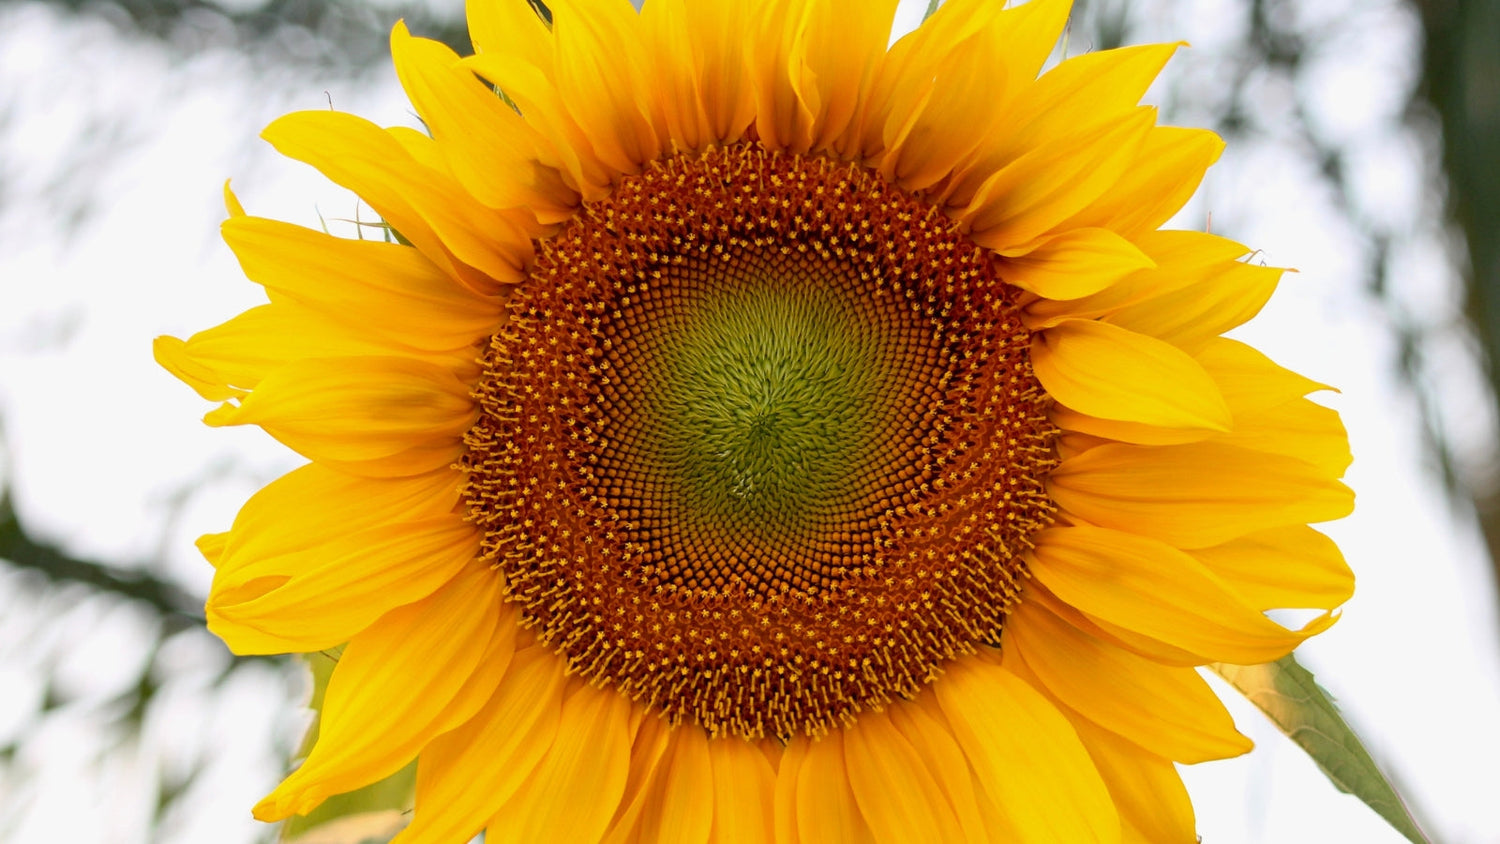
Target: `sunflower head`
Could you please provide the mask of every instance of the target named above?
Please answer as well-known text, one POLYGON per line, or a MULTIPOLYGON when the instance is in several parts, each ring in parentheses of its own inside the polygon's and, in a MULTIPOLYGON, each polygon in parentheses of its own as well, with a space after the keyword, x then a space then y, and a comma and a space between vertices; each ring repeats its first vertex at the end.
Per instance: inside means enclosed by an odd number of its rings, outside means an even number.
POLYGON ((1221 334, 1255 315, 1281 271, 1245 261, 1246 247, 1200 231, 1163 231, 1222 147, 1212 132, 1164 127, 1139 100, 1175 44, 1082 54, 1040 73, 1068 17, 1067 0, 1036 0, 1011 9, 983 0, 955 0, 891 45, 892 0, 649 0, 638 14, 625 0, 555 0, 545 16, 520 0, 470 0, 473 57, 394 29, 391 52, 425 132, 323 111, 287 115, 265 131, 270 142, 359 194, 399 236, 388 243, 352 241, 231 210, 224 237, 271 302, 187 340, 159 339, 157 359, 213 402, 210 425, 257 424, 311 461, 252 497, 230 531, 199 543, 216 566, 209 625, 240 653, 313 651, 348 643, 330 682, 317 746, 255 812, 277 820, 418 761, 417 810, 400 842, 503 840, 1193 841, 1192 812, 1172 764, 1239 754, 1249 747, 1192 666, 1274 660, 1332 622, 1353 581, 1335 546, 1307 525, 1347 513, 1347 444, 1336 414, 1305 398, 1319 387, 1221 334), (1263 613, 1284 606, 1326 611, 1301 629, 1282 628, 1263 613))

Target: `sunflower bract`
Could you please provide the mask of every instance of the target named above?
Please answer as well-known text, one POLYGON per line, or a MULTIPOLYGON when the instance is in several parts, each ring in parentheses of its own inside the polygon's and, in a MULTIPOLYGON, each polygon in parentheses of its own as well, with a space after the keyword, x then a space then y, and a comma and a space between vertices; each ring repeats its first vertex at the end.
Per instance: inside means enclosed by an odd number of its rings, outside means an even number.
POLYGON ((649 0, 638 15, 626 0, 555 0, 546 21, 521 0, 469 0, 474 57, 394 29, 391 46, 399 76, 426 130, 387 129, 335 111, 288 114, 265 130, 270 143, 360 195, 400 237, 396 243, 350 240, 247 214, 232 197, 223 236, 271 302, 185 340, 159 338, 156 359, 218 407, 209 425, 256 424, 311 461, 252 496, 229 531, 199 542, 215 567, 208 625, 238 653, 306 652, 347 645, 329 684, 317 746, 254 813, 277 821, 418 762, 416 809, 398 842, 535 841, 1194 841, 1193 811, 1173 764, 1235 756, 1251 747, 1193 666, 1275 660, 1333 622, 1354 581, 1336 546, 1307 525, 1349 513, 1347 438, 1336 414, 1306 398, 1322 388, 1223 334, 1260 310, 1282 271, 1245 262, 1248 248, 1209 233, 1163 230, 1222 149, 1212 132, 1160 126, 1139 99, 1176 47, 1155 44, 1076 56, 1040 73, 1068 18, 1068 2, 953 0, 889 48, 893 0, 649 0), (1324 611, 1299 630, 1269 620, 1277 607, 1324 611))

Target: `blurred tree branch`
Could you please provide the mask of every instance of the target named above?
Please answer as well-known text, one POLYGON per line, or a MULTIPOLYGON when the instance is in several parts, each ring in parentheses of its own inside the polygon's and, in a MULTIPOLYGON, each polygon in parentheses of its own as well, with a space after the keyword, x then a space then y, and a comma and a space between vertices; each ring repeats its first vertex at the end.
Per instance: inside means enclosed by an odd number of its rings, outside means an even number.
MULTIPOLYGON (((1500 398, 1500 48, 1500 3, 1495 0, 1414 0, 1423 22, 1424 44, 1422 83, 1419 93, 1439 116, 1442 125, 1444 168, 1448 175, 1448 211, 1463 233, 1468 256, 1467 313, 1485 354, 1492 399, 1500 398)), ((1487 487, 1466 490, 1472 496, 1494 568, 1496 585, 1500 587, 1500 488, 1490 472, 1487 487)))
POLYGON ((169 46, 189 52, 216 47, 232 48, 262 59, 334 66, 353 73, 379 66, 387 54, 387 38, 392 22, 403 17, 414 33, 442 41, 462 53, 471 51, 460 3, 452 3, 452 14, 438 14, 424 4, 408 2, 374 3, 363 0, 261 0, 257 2, 219 2, 215 0, 0 0, 0 8, 34 1, 75 14, 92 16, 111 22, 123 31, 155 39, 169 46))
POLYGON ((55 545, 35 539, 21 525, 8 496, 0 493, 0 558, 19 569, 41 575, 51 585, 82 584, 95 591, 106 593, 146 606, 160 618, 165 636, 185 629, 202 627, 204 620, 200 610, 202 602, 178 586, 146 571, 129 570, 99 562, 79 559, 68 554, 55 545))

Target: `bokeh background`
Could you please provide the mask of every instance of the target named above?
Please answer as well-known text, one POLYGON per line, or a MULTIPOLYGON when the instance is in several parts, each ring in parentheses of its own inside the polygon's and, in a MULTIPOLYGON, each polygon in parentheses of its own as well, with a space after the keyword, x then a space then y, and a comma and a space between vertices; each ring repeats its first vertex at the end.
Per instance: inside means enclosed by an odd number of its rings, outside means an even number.
MULTIPOLYGON (((150 362, 150 339, 161 332, 185 336, 261 301, 216 235, 227 176, 251 212, 348 233, 366 208, 301 164, 278 159, 256 133, 285 110, 335 107, 390 124, 415 124, 388 64, 386 33, 396 19, 467 52, 461 0, 0 0, 0 843, 265 842, 279 833, 249 819, 249 807, 278 780, 309 722, 307 666, 285 659, 236 659, 201 627, 201 605, 211 571, 191 545, 197 534, 224 529, 248 494, 298 461, 258 430, 203 428, 204 403, 150 362)), ((1500 446, 1495 379, 1500 358, 1500 3, 1495 0, 1078 0, 1063 54, 1155 40, 1188 41, 1150 95, 1169 123, 1216 127, 1230 146, 1176 226, 1213 229, 1260 249, 1267 264, 1298 267, 1260 318, 1236 335, 1341 392, 1322 399, 1343 412, 1357 459, 1347 478, 1360 497, 1355 516, 1325 527, 1342 545, 1361 582, 1339 625, 1298 651, 1405 792, 1436 842, 1500 842, 1500 651, 1495 562, 1500 545, 1500 446)), ((1207 844, 1400 840, 1368 808, 1330 786, 1301 752, 1242 701, 1231 701, 1241 726, 1260 746, 1251 756, 1185 770, 1207 844)), ((903 2, 899 30, 920 21, 925 0, 903 2)))

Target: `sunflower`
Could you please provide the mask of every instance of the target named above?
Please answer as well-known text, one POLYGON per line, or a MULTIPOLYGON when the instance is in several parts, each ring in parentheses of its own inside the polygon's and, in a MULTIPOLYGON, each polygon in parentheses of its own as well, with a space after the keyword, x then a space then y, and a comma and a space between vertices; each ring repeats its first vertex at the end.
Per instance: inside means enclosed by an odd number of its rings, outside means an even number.
POLYGON ((1188 199, 1223 145, 1210 131, 1159 126, 1140 98, 1178 45, 1140 46, 1079 55, 1040 73, 1069 16, 1068 0, 950 0, 916 30, 890 44, 895 0, 649 0, 638 14, 626 0, 469 0, 473 57, 394 28, 395 69, 426 130, 384 128, 333 110, 288 114, 264 131, 272 145, 360 195, 384 219, 385 240, 353 240, 246 214, 231 194, 224 238, 270 302, 186 340, 159 338, 156 359, 212 402, 210 426, 255 424, 311 461, 253 495, 228 531, 199 541, 215 570, 207 623, 238 654, 313 652, 343 644, 311 755, 254 809, 267 822, 302 813, 417 761, 416 809, 399 842, 527 841, 1194 841, 1194 813, 1174 767, 1250 749, 1194 666, 1276 660, 1333 622, 1353 583, 1336 545, 1307 525, 1349 513, 1347 437, 1336 414, 1305 397, 1324 388, 1222 334, 1256 314, 1281 277, 1223 236, 1159 229, 1188 199), (1321 610, 1299 630, 1272 621, 1276 607, 1321 610))

